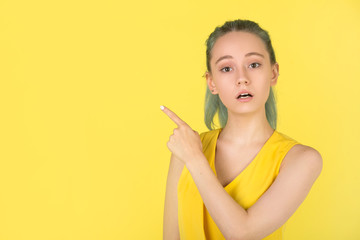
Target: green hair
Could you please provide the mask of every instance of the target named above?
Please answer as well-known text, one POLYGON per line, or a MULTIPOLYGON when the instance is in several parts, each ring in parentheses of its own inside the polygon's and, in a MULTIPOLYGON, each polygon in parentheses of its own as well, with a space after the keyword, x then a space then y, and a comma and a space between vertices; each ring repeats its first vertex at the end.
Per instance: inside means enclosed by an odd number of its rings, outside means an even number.
MULTIPOLYGON (((222 36, 229 32, 236 31, 240 31, 252 33, 258 36, 264 43, 269 54, 271 64, 275 64, 276 62, 275 54, 272 45, 268 32, 260 27, 257 23, 249 20, 243 20, 240 19, 232 21, 227 21, 221 26, 216 27, 215 29, 209 36, 205 43, 206 45, 206 59, 207 71, 211 73, 211 68, 210 64, 211 56, 211 51, 217 39, 222 36)), ((215 125, 213 121, 215 115, 218 111, 218 117, 222 129, 226 125, 228 117, 227 107, 223 104, 218 94, 215 95, 211 93, 207 85, 207 87, 205 98, 205 113, 204 117, 206 126, 210 130, 214 130, 213 126, 215 125)), ((275 98, 274 93, 273 86, 271 86, 268 98, 265 105, 266 117, 270 125, 274 129, 276 129, 277 123, 277 111, 275 98)))

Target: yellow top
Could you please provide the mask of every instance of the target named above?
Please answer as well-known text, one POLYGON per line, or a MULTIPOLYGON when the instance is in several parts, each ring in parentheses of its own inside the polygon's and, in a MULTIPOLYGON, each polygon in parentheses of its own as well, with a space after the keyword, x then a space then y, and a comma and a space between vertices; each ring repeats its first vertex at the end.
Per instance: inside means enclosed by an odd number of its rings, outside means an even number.
MULTIPOLYGON (((289 150, 295 145, 300 143, 293 139, 275 130, 273 133, 250 163, 234 180, 224 187, 227 193, 239 204, 246 210, 253 205, 271 185, 279 173, 279 169, 282 161, 289 150)), ((225 239, 208 212, 203 202, 200 194, 188 170, 185 166, 181 174, 178 184, 178 220, 180 235, 181 239, 191 240, 193 239, 200 240, 205 239, 209 240, 214 239, 218 240, 225 239)), ((203 148, 203 152, 216 176, 216 172, 214 164, 216 145, 219 134, 223 128, 217 129, 201 133, 200 136, 203 148)), ((270 240, 284 240, 283 235, 285 224, 263 239, 270 240)))

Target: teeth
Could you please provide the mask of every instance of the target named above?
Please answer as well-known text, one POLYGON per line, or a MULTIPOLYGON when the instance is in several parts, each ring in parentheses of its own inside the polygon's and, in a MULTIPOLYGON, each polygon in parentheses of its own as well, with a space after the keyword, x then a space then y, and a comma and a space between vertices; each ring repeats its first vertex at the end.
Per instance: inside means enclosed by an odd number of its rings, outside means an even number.
POLYGON ((248 93, 243 93, 239 95, 238 98, 243 98, 250 97, 252 96, 248 93))

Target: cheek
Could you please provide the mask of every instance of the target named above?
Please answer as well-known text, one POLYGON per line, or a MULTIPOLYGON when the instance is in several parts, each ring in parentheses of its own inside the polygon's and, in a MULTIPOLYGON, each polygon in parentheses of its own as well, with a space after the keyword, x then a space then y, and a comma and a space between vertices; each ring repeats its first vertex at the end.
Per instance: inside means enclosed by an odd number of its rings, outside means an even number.
POLYGON ((223 96, 224 97, 228 97, 226 96, 230 94, 229 93, 233 91, 235 86, 231 86, 233 85, 229 84, 229 80, 227 79, 228 80, 224 79, 221 79, 221 81, 218 81, 216 85, 218 90, 223 96))
POLYGON ((221 86, 224 88, 220 88, 218 94, 220 99, 223 103, 225 105, 228 107, 229 106, 236 103, 236 91, 235 86, 231 86, 227 85, 225 86, 221 86))
POLYGON ((270 86, 266 86, 268 87, 264 87, 262 91, 263 97, 265 101, 266 102, 270 94, 270 86))

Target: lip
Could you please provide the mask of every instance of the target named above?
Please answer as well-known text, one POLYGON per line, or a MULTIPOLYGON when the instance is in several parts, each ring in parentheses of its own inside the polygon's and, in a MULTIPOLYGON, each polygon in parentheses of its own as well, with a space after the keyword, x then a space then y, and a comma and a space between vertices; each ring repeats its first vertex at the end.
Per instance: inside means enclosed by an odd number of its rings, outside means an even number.
POLYGON ((240 90, 242 91, 238 92, 235 98, 238 100, 243 100, 249 99, 249 100, 253 98, 254 94, 248 90, 244 89, 245 90, 240 90), (238 96, 243 93, 248 93, 253 97, 250 97, 243 99, 240 98, 238 99, 238 96))
POLYGON ((248 97, 246 98, 242 98, 236 99, 237 101, 242 102, 247 102, 252 100, 254 98, 252 97, 248 97))

